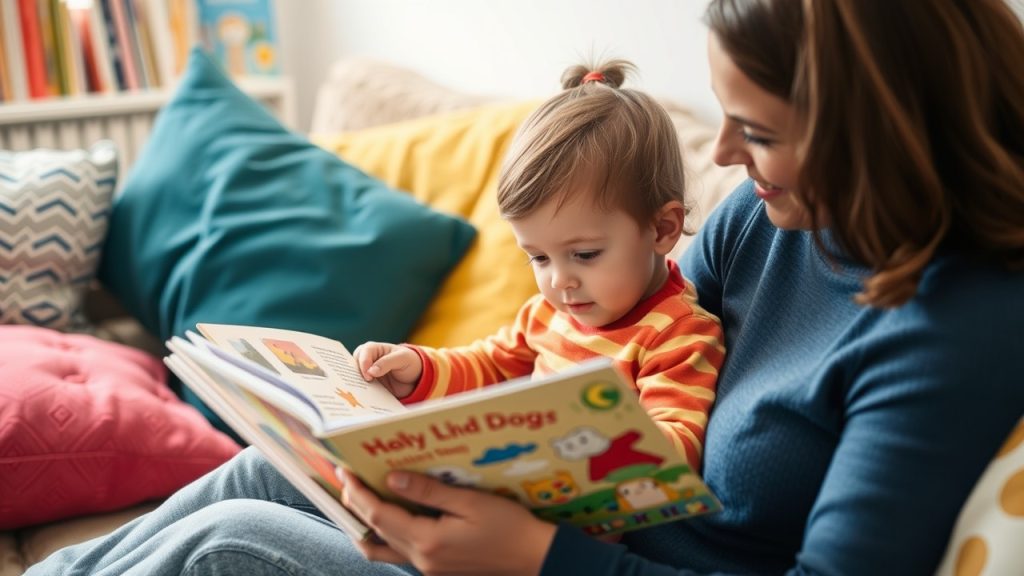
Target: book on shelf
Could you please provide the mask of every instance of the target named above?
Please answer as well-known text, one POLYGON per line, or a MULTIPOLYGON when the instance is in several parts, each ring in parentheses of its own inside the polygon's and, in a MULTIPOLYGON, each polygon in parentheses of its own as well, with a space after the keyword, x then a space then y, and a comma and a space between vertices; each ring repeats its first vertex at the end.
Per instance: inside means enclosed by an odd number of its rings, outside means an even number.
POLYGON ((28 78, 22 34, 22 23, 18 6, 18 0, 0 0, 0 10, 2 14, 4 34, 3 43, 3 50, 8 71, 12 100, 16 101, 28 99, 29 95, 28 78))
POLYGON ((341 505, 337 468, 347 468, 384 499, 400 502, 383 482, 388 471, 401 469, 432 475, 447 483, 485 490, 520 502, 543 520, 575 524, 591 535, 611 534, 718 511, 722 506, 640 406, 636 393, 609 360, 592 361, 542 379, 520 379, 406 407, 379 382, 362 379, 351 355, 342 343, 306 333, 278 329, 199 323, 197 333, 167 341, 171 354, 164 359, 169 368, 245 440, 260 448, 270 462, 330 519, 358 540, 370 536, 370 530, 341 505))
POLYGON ((200 36, 204 46, 232 77, 276 75, 280 74, 279 51, 272 0, 197 0, 200 36))
POLYGON ((49 91, 47 67, 43 46, 43 39, 39 16, 34 0, 18 0, 17 5, 21 27, 27 82, 30 98, 45 98, 51 95, 49 91))
MULTIPOLYGON (((224 42, 237 37, 238 23, 243 21, 248 31, 244 47, 245 75, 280 74, 279 60, 273 16, 269 0, 232 0, 219 3, 210 0, 0 0, 0 100, 7 102, 101 93, 169 88, 185 69, 189 51, 200 42, 199 12, 202 3, 208 15, 218 13, 225 36, 215 42, 224 42), (241 20, 233 19, 232 14, 242 14, 241 20)), ((224 49, 221 54, 233 54, 232 50, 224 49)))

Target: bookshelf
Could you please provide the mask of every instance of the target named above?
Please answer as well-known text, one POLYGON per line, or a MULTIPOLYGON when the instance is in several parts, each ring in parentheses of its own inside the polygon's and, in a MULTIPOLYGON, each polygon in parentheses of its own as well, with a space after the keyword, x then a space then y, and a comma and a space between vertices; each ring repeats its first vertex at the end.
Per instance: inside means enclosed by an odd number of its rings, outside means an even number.
MULTIPOLYGON (((94 117, 113 116, 155 111, 167 101, 173 92, 173 88, 135 92, 86 95, 14 102, 0 104, 0 129, 18 125, 94 117)), ((294 126, 293 87, 289 77, 244 79, 237 81, 240 88, 249 95, 265 104, 285 124, 290 127, 294 126)))
MULTIPOLYGON (((0 49, 0 60, 0 149, 16 151, 38 148, 81 148, 103 138, 115 140, 121 149, 124 169, 130 166, 149 134, 157 111, 171 98, 191 46, 202 43, 209 50, 223 50, 215 31, 223 16, 213 11, 220 4, 203 0, 0 0, 0 49), (37 46, 35 59, 29 57, 30 37, 39 41, 48 34, 50 40, 44 57, 37 46), (19 87, 12 86, 12 74, 21 79, 19 87), (30 26, 23 17, 31 12, 30 26), (27 71, 34 66, 34 75, 27 71)), ((268 68, 234 79, 242 90, 264 105, 289 128, 296 127, 293 79, 268 68)), ((230 3, 234 11, 246 4, 253 34, 265 52, 268 46, 276 69, 280 49, 275 45, 274 18, 271 0, 248 0, 230 3)), ((229 16, 237 29, 239 18, 235 12, 229 16)))

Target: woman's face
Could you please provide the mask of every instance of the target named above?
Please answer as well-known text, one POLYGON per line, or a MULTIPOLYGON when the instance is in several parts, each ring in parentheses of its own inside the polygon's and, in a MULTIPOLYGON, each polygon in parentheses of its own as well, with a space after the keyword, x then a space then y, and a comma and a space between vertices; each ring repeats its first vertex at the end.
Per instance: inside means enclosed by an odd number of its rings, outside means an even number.
POLYGON ((755 183, 756 194, 765 202, 767 216, 775 226, 785 229, 807 229, 811 227, 811 220, 807 211, 794 192, 797 180, 798 166, 796 147, 799 134, 795 110, 787 101, 762 89, 739 69, 712 32, 709 36, 709 58, 712 87, 723 111, 724 118, 715 144, 714 161, 720 165, 743 165, 755 183))

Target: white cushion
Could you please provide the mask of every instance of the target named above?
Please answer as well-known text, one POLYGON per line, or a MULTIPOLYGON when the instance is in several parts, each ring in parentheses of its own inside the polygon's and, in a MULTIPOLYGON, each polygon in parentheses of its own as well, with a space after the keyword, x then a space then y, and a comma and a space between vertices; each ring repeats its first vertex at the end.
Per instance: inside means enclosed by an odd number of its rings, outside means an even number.
POLYGON ((938 574, 942 576, 990 576, 1016 574, 1024 574, 1024 419, 1022 419, 986 470, 962 509, 938 574))

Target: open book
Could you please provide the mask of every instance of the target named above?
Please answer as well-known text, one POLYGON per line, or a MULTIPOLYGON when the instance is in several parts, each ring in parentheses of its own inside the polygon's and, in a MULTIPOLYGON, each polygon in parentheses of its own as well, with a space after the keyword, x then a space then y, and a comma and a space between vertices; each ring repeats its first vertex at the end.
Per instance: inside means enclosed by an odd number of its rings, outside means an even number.
POLYGON ((401 469, 430 474, 448 483, 482 489, 519 501, 542 519, 575 524, 594 536, 615 533, 722 509, 720 503, 674 449, 639 404, 634 390, 608 360, 594 361, 540 380, 520 379, 406 407, 377 382, 366 382, 360 375, 350 354, 341 343, 306 333, 258 327, 200 324, 188 340, 174 337, 168 343, 167 365, 242 437, 262 450, 268 459, 329 518, 357 540, 370 536, 370 530, 340 504, 336 467, 347 467, 383 498, 400 503, 383 482, 388 470, 401 469))

